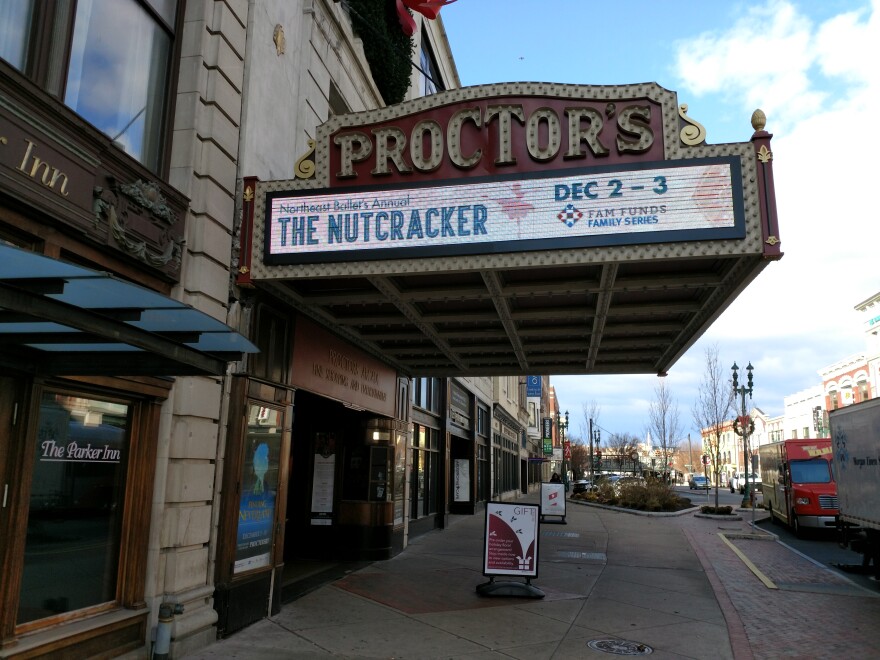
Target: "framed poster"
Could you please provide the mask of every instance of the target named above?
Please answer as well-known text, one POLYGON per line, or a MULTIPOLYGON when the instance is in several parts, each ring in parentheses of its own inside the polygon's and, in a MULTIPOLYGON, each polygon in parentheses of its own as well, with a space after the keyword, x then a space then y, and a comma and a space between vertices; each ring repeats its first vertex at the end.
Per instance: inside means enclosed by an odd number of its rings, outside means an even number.
POLYGON ((331 433, 317 433, 315 437, 315 447, 311 502, 311 525, 332 525, 335 475, 335 436, 331 433))
POLYGON ((487 504, 484 545, 484 567, 483 571, 485 575, 500 575, 521 576, 530 578, 537 576, 539 525, 539 509, 537 505, 491 502, 487 504))
POLYGON ((453 502, 468 502, 471 500, 470 493, 470 464, 468 459, 454 459, 453 486, 453 502))
POLYGON ((282 414, 279 410, 251 403, 248 408, 248 422, 244 453, 244 460, 233 573, 237 574, 251 570, 270 566, 274 542, 276 496, 278 491, 278 473, 282 434, 282 414))

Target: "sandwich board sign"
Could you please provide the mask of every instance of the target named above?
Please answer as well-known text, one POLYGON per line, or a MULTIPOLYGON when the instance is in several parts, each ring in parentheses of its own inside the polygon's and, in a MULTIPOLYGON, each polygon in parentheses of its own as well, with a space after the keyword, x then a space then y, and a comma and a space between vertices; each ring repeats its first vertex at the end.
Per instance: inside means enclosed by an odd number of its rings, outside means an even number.
POLYGON ((483 568, 483 573, 490 577, 490 582, 477 586, 477 591, 480 595, 491 596, 520 596, 536 598, 544 598, 544 593, 530 584, 530 579, 537 576, 540 520, 538 506, 529 504, 489 502, 486 509, 483 568), (496 582, 495 576, 525 577, 527 582, 511 581, 496 582))

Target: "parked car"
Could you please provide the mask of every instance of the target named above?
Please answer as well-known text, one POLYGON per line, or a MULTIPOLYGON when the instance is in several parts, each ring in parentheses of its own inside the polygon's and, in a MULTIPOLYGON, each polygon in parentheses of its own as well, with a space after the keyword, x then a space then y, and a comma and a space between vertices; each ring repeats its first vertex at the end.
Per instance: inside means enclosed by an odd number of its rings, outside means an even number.
POLYGON ((596 491, 605 484, 610 484, 613 488, 617 482, 622 478, 620 475, 612 474, 603 474, 597 476, 595 480, 595 484, 592 489, 596 491))
POLYGON ((589 491, 591 489, 592 481, 585 479, 573 481, 572 488, 572 494, 576 494, 589 491))
POLYGON ((748 476, 748 480, 751 487, 758 491, 761 491, 761 477, 754 473, 746 474, 742 472, 736 472, 728 479, 728 485, 731 493, 738 492, 743 495, 745 488, 746 475, 748 476))
POLYGON ((689 479, 689 488, 693 490, 694 489, 703 489, 708 490, 710 486, 709 480, 705 476, 699 475, 692 475, 689 479))

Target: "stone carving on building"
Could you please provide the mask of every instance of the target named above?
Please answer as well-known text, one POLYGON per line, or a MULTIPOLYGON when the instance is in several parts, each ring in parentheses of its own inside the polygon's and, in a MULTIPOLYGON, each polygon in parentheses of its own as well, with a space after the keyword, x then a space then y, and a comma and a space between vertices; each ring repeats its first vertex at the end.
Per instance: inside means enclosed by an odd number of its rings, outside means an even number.
POLYGON ((151 266, 176 273, 180 269, 181 247, 182 239, 176 226, 180 220, 177 213, 167 205, 167 201, 156 184, 139 180, 129 184, 117 182, 115 178, 107 176, 108 186, 96 186, 93 190, 93 205, 95 226, 106 223, 110 233, 117 246, 128 254, 151 266))

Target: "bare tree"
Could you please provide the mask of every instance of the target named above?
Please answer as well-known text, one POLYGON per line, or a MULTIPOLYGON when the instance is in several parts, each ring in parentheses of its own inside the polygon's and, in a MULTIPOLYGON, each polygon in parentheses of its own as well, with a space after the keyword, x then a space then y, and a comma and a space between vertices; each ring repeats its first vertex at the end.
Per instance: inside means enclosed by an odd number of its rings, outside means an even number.
POLYGON ((628 471, 634 468, 635 461, 631 457, 636 452, 638 445, 638 438, 629 434, 612 433, 608 439, 607 444, 607 456, 620 472, 628 471))
POLYGON ((701 432, 706 450, 710 454, 715 486, 715 507, 718 508, 718 484, 721 459, 720 452, 721 436, 726 422, 730 417, 735 396, 731 383, 720 366, 717 344, 705 349, 705 371, 698 390, 698 394, 693 409, 693 419, 701 432))
POLYGON ((668 477, 671 456, 675 453, 679 443, 682 430, 678 405, 672 396, 665 378, 660 378, 655 388, 655 400, 649 405, 649 420, 648 431, 651 435, 653 440, 660 448, 664 478, 668 477))
POLYGON ((589 472, 589 449, 585 443, 579 438, 572 438, 571 443, 571 454, 570 467, 576 480, 583 479, 585 474, 589 472))

